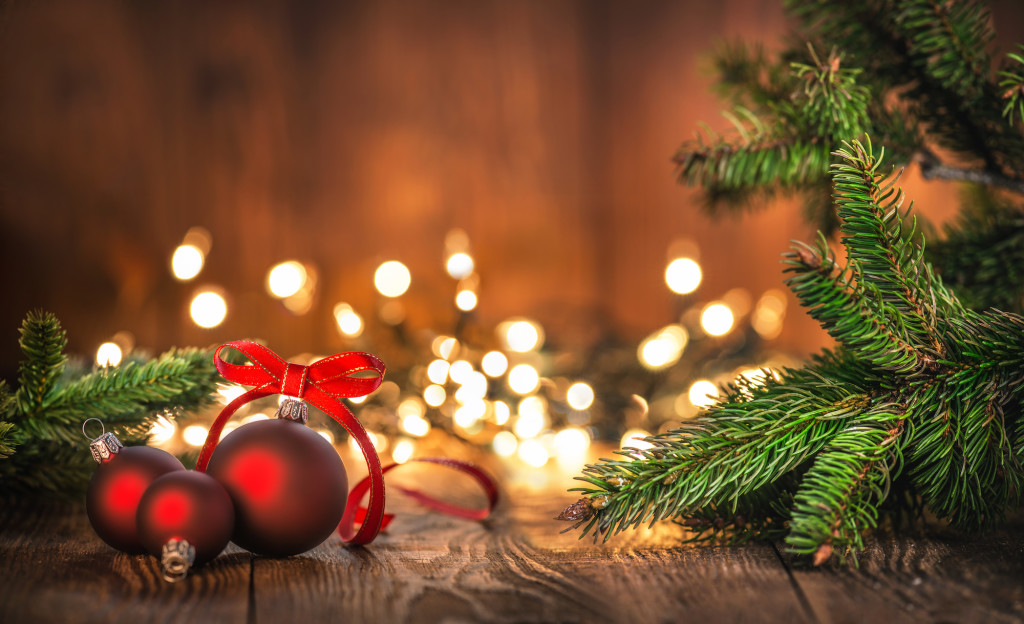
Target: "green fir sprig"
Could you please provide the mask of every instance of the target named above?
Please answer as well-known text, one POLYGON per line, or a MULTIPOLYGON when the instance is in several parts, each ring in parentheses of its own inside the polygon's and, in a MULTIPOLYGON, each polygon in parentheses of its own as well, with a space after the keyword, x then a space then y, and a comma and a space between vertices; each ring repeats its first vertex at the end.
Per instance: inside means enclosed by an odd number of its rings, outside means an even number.
POLYGON ((986 529, 1000 520, 1006 510, 1018 504, 1024 477, 1024 421, 1020 414, 1024 378, 1024 317, 994 309, 978 312, 965 308, 924 259, 923 240, 904 224, 903 194, 870 143, 853 141, 837 152, 831 174, 847 266, 840 267, 822 236, 815 247, 797 243, 785 259, 788 286, 839 344, 802 367, 728 385, 721 399, 693 421, 649 439, 652 449, 619 451, 620 459, 605 459, 584 469, 582 499, 563 515, 606 539, 622 530, 661 520, 674 520, 692 528, 697 540, 725 535, 735 541, 784 535, 789 549, 821 563, 833 556, 855 559, 865 533, 878 527, 885 514, 924 506, 962 530, 986 529))
POLYGON ((785 9, 800 27, 799 44, 771 59, 761 49, 734 45, 722 49, 715 60, 721 83, 734 108, 727 115, 733 130, 725 135, 709 131, 682 145, 674 157, 681 183, 702 187, 710 209, 744 207, 781 192, 803 194, 809 219, 829 235, 837 225, 827 182, 831 149, 842 142, 866 133, 887 147, 891 162, 901 166, 916 162, 925 178, 966 180, 1024 193, 1024 173, 1018 165, 1024 160, 1024 56, 1014 51, 1006 55, 1001 72, 992 71, 994 30, 987 8, 977 2, 938 2, 934 0, 874 0, 840 3, 823 0, 787 0, 785 9), (815 50, 832 50, 822 59, 815 50))
POLYGON ((196 410, 209 401, 219 378, 210 351, 194 348, 174 349, 150 360, 131 359, 117 366, 104 367, 85 374, 78 374, 68 368, 65 354, 66 334, 54 315, 42 312, 31 312, 21 326, 20 344, 24 358, 19 368, 18 389, 12 393, 4 384, 0 384, 0 494, 48 494, 73 495, 83 491, 93 471, 94 464, 81 426, 89 418, 98 418, 125 443, 144 443, 155 418, 182 410, 196 410))

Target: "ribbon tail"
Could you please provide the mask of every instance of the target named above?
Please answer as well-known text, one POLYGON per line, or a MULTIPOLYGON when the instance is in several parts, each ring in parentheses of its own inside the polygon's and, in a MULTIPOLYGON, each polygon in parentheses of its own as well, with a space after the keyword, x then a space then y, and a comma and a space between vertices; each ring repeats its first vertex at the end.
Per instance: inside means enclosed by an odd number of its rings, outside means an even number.
MULTIPOLYGON (((441 457, 412 458, 406 463, 416 462, 431 463, 449 467, 468 474, 481 486, 487 498, 486 508, 474 509, 452 504, 414 489, 396 486, 398 490, 409 496, 426 507, 445 514, 472 520, 483 520, 490 516, 497 504, 499 499, 497 484, 489 474, 474 464, 460 460, 441 457)), ((370 485, 370 478, 366 477, 353 488, 349 495, 344 518, 350 516, 358 522, 364 513, 366 508, 358 506, 370 485)), ((390 464, 382 469, 382 474, 404 464, 390 464)), ((393 518, 393 514, 385 514, 386 524, 393 518)))
POLYGON ((381 529, 384 519, 385 489, 380 459, 364 428, 345 405, 333 397, 315 387, 311 385, 305 399, 322 410, 343 426, 357 443, 364 458, 369 474, 357 487, 361 486, 359 500, 369 491, 369 500, 362 522, 356 531, 356 509, 351 505, 347 505, 340 522, 338 532, 342 540, 348 543, 359 545, 368 543, 374 539, 381 529))
POLYGON ((268 383, 251 389, 236 398, 224 407, 211 426, 201 451, 195 468, 197 472, 205 472, 211 457, 220 438, 223 429, 227 422, 237 409, 250 401, 275 393, 268 383))

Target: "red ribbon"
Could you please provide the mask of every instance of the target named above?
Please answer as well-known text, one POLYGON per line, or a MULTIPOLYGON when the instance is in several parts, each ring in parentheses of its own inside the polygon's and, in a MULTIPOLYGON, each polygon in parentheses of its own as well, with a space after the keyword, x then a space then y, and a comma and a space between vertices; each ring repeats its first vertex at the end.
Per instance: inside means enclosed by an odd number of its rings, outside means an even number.
MULTIPOLYGON (((384 474, 400 464, 393 464, 382 468, 379 457, 366 431, 348 408, 338 399, 368 395, 378 388, 383 380, 386 365, 378 358, 368 353, 352 352, 337 354, 320 360, 308 366, 287 362, 269 349, 257 343, 242 340, 224 343, 214 353, 215 366, 225 379, 252 388, 225 406, 212 424, 196 465, 197 472, 205 471, 227 421, 242 405, 259 398, 275 394, 282 394, 304 400, 322 410, 345 428, 357 443, 367 465, 368 476, 351 490, 338 530, 342 540, 354 544, 366 544, 373 540, 391 518, 384 513, 385 501, 384 474), (238 365, 227 362, 219 355, 226 346, 239 351, 251 361, 252 365, 238 365), (369 490, 369 504, 364 508, 357 506, 369 490)), ((469 463, 447 458, 419 458, 411 461, 435 463, 466 472, 482 486, 488 498, 488 508, 479 510, 462 508, 413 490, 397 488, 423 504, 438 511, 461 517, 480 520, 486 518, 494 508, 498 499, 497 488, 492 478, 479 468, 469 463)))

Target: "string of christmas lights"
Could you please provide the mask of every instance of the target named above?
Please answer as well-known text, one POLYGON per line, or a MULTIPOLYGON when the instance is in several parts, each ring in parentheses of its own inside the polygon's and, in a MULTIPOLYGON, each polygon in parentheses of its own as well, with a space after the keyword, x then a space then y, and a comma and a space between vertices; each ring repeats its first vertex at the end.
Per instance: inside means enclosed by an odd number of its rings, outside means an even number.
MULTIPOLYGON (((768 290, 755 301, 745 289, 732 289, 716 300, 699 300, 695 294, 704 283, 698 248, 693 243, 675 244, 663 278, 676 299, 676 319, 634 343, 613 336, 584 357, 569 357, 549 345, 543 325, 527 317, 510 318, 485 331, 466 331, 478 302, 480 280, 465 232, 454 230, 446 236, 444 269, 455 282, 453 304, 460 316, 454 332, 420 334, 397 341, 406 352, 397 360, 411 364, 397 368, 389 363, 388 378, 371 396, 349 400, 379 452, 400 463, 412 458, 425 443, 441 444, 454 439, 537 468, 555 460, 570 467, 583 464, 592 441, 599 440, 642 449, 645 437, 675 425, 716 400, 719 387, 741 375, 753 380, 788 362, 785 358, 767 355, 766 345, 780 334, 786 311, 786 297, 780 290, 768 290)), ((287 258, 271 266, 266 277, 266 291, 297 316, 309 312, 317 285, 317 269, 309 264, 287 258)), ((405 318, 401 300, 411 286, 414 272, 396 259, 378 265, 372 283, 384 302, 368 318, 397 332, 405 318)), ((193 451, 205 441, 211 414, 176 415, 159 418, 151 430, 151 443, 176 453, 193 451)), ((205 229, 193 227, 172 255, 170 265, 175 280, 188 281, 200 275, 213 238, 205 229)), ((189 305, 191 319, 200 327, 217 327, 228 316, 224 288, 207 286, 196 291, 189 305)), ((368 319, 347 301, 333 306, 334 330, 347 341, 361 340, 360 350, 376 351, 365 343, 368 319)), ((130 335, 123 334, 97 348, 96 361, 99 366, 116 366, 130 346, 130 335)), ((238 421, 227 424, 224 435, 246 423, 268 418, 277 406, 253 402, 238 421)), ((331 443, 344 444, 344 433, 325 420, 315 429, 331 443)), ((240 388, 222 385, 219 398, 226 404, 242 392, 240 388)))

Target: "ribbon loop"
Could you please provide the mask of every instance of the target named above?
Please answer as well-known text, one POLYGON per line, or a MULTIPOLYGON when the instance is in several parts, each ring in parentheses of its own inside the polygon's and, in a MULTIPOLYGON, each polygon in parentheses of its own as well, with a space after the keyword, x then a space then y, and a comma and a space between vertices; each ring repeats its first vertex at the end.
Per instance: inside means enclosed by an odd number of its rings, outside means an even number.
POLYGON ((280 394, 304 398, 312 385, 334 399, 356 397, 368 395, 378 388, 382 382, 385 369, 384 363, 374 355, 360 352, 347 352, 326 357, 307 366, 288 362, 266 347, 250 341, 239 340, 226 343, 220 346, 215 353, 215 366, 224 378, 228 381, 280 394), (242 353, 252 363, 240 365, 228 362, 221 357, 221 351, 226 347, 231 347, 242 353))

